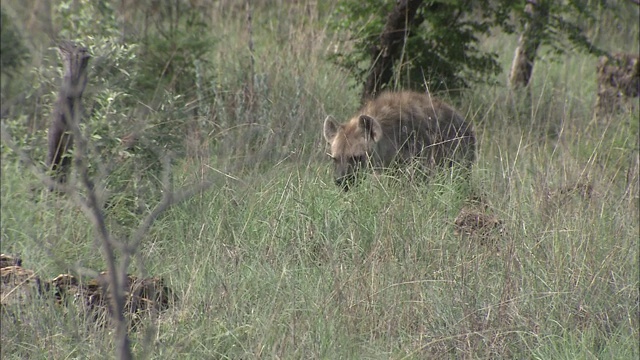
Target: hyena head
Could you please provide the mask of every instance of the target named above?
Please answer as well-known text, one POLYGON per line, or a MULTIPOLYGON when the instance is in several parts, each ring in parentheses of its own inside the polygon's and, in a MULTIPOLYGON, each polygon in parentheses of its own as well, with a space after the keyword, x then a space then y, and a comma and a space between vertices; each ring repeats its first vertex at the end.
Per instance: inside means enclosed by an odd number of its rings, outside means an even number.
POLYGON ((375 148, 376 144, 382 137, 382 128, 379 122, 375 119, 366 115, 361 115, 344 124, 339 124, 330 117, 327 117, 324 123, 324 136, 330 147, 330 152, 328 155, 332 158, 334 165, 334 173, 336 185, 341 186, 345 191, 349 190, 349 187, 355 184, 362 169, 370 164, 370 158, 375 148))

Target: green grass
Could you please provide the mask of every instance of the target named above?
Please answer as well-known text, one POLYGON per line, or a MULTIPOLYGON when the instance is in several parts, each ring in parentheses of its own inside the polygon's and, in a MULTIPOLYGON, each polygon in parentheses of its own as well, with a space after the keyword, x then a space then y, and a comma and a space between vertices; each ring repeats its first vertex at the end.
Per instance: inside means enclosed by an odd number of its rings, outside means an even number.
MULTIPOLYGON (((212 147, 209 158, 181 158, 174 161, 174 180, 177 185, 190 183, 204 174, 214 177, 214 188, 167 211, 155 224, 140 248, 141 261, 133 264, 130 272, 164 277, 178 296, 177 302, 148 327, 132 335, 135 355, 154 359, 353 358, 389 359, 460 358, 515 359, 634 359, 639 357, 639 219, 638 174, 632 163, 637 155, 638 111, 617 115, 606 122, 593 117, 596 58, 576 53, 557 61, 540 61, 536 66, 531 98, 512 100, 503 86, 478 86, 465 93, 458 105, 478 129, 479 155, 469 186, 444 175, 419 186, 369 177, 347 194, 334 186, 329 162, 325 160, 321 126, 325 115, 345 117, 357 109, 357 89, 323 57, 332 42, 325 30, 326 16, 288 5, 275 24, 269 14, 254 13, 256 72, 261 77, 258 109, 251 113, 272 136, 259 151, 240 150, 244 134, 240 129, 212 147), (482 195, 489 212, 501 220, 503 229, 486 241, 454 234, 456 216, 467 203, 468 195, 482 195), (205 171, 209 166, 231 173, 238 181, 205 171), (579 183, 591 190, 566 191, 579 183)), ((41 191, 35 178, 10 156, 3 153, 0 187, 2 253, 20 253, 25 265, 46 279, 74 269, 105 270, 90 224, 69 200, 41 191)), ((113 333, 45 300, 38 300, 2 314, 2 359, 112 358, 113 333)), ((241 91, 247 56, 243 17, 218 16, 219 51, 214 56, 216 79, 227 94, 241 91)), ((485 42, 488 48, 500 48, 501 62, 508 66, 516 39, 498 34, 485 42)), ((220 118, 244 111, 237 103, 228 102, 217 107, 220 118)), ((115 220, 110 224, 115 234, 126 234, 128 229, 115 220)), ((618 29, 611 28, 612 43, 625 41, 618 29)))

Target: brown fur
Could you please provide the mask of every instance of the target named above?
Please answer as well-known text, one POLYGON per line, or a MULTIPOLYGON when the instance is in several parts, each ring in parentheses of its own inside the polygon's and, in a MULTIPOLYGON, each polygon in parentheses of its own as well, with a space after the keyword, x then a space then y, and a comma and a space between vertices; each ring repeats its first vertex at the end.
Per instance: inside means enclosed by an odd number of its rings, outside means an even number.
POLYGON ((363 106, 357 114, 345 123, 339 124, 329 117, 324 122, 324 135, 331 148, 330 155, 334 162, 336 183, 347 190, 362 167, 381 169, 404 165, 416 161, 425 171, 438 166, 450 167, 456 162, 466 168, 470 167, 475 157, 475 137, 472 127, 449 105, 427 94, 407 91, 402 92, 386 92, 363 106))

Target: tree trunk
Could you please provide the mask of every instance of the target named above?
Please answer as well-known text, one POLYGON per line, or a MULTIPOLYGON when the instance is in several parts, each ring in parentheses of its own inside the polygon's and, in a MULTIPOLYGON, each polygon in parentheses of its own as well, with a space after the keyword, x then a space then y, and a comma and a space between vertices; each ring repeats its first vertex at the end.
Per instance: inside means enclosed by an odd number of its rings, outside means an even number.
POLYGON ((81 98, 87 82, 87 67, 90 56, 87 49, 69 41, 63 41, 59 46, 59 51, 63 62, 64 74, 52 115, 48 136, 48 153, 46 161, 47 166, 52 172, 54 179, 61 183, 65 183, 71 162, 68 152, 73 146, 70 123, 79 117, 81 110, 81 98))
POLYGON ((532 74, 537 51, 541 43, 543 33, 548 21, 549 15, 549 0, 527 0, 525 11, 527 15, 527 21, 519 38, 509 77, 509 84, 514 89, 525 87, 529 85, 532 74))
POLYGON ((382 87, 390 82, 393 76, 393 70, 394 62, 399 56, 400 51, 409 35, 412 26, 415 27, 416 14, 418 9, 422 4, 423 0, 398 0, 394 9, 389 15, 384 29, 379 38, 379 45, 375 45, 371 47, 372 64, 372 68, 365 82, 362 97, 362 102, 375 97, 382 87))

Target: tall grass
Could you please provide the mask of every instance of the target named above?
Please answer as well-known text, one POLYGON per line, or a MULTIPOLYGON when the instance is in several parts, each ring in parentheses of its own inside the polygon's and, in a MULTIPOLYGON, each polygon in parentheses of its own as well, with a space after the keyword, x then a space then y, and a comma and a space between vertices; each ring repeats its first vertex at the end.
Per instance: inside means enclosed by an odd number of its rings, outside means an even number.
MULTIPOLYGON (((550 62, 545 56, 536 66, 531 96, 513 99, 501 85, 477 86, 463 94, 459 106, 478 130, 479 157, 468 186, 445 174, 419 186, 369 177, 347 194, 334 187, 321 136, 321 122, 327 114, 345 118, 358 107, 357 88, 325 58, 333 43, 325 25, 331 12, 308 1, 271 8, 257 7, 253 12, 255 100, 250 105, 244 96, 250 60, 245 17, 212 13, 219 48, 211 60, 217 96, 209 100, 217 120, 229 125, 211 141, 208 157, 182 159, 175 165, 177 185, 199 177, 206 168, 224 169, 234 178, 220 176, 214 189, 168 211, 153 227, 140 252, 142 261, 131 270, 164 277, 179 297, 170 310, 133 335, 136 356, 151 358, 387 358, 402 359, 453 358, 638 359, 639 323, 638 266, 639 208, 637 156, 638 112, 619 114, 606 121, 593 117, 596 59, 578 52, 550 62), (481 210, 498 218, 502 228, 483 239, 456 233, 455 218, 463 208, 473 207, 471 196, 482 198, 481 210), (257 137, 262 139, 257 149, 244 146, 257 137), (244 128, 234 122, 251 117, 244 128)), ((104 269, 94 241, 91 226, 67 200, 40 191, 36 180, 17 162, 4 155, 1 174, 2 253, 20 253, 26 266, 47 279, 72 268, 104 269)), ((99 328, 77 314, 43 299, 19 307, 3 308, 1 358, 109 358, 113 344, 109 328, 99 328)), ((498 34, 484 45, 500 50, 501 60, 507 67, 516 39, 498 34)), ((609 23, 598 30, 617 40, 623 34, 609 23)))

